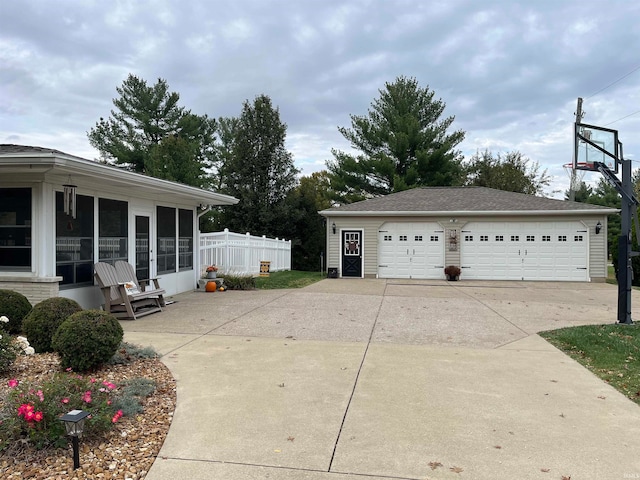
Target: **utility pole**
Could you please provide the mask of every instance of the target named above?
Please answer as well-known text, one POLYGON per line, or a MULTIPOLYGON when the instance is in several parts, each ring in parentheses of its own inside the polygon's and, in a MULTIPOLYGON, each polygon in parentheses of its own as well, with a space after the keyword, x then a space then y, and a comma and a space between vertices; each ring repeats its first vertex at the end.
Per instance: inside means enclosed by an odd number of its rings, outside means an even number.
MULTIPOLYGON (((574 165, 571 171, 570 183, 569 194, 569 201, 575 201, 576 185, 577 181, 576 168, 575 169, 577 160, 578 159, 574 158, 574 165)), ((583 100, 580 96, 577 100, 576 119, 576 123, 580 125, 583 115, 582 108, 583 100)))

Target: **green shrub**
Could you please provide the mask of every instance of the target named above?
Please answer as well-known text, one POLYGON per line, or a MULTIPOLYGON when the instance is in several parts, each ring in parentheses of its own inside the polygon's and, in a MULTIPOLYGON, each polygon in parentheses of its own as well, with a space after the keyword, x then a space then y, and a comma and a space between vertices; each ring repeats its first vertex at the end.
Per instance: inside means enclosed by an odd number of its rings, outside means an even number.
POLYGON ((15 360, 20 350, 19 346, 15 342, 13 338, 7 333, 0 329, 0 374, 7 372, 15 360))
POLYGON ((138 359, 143 359, 156 358, 160 355, 151 347, 143 347, 126 342, 121 342, 121 343, 113 357, 109 360, 109 364, 122 365, 127 365, 132 363, 138 359))
POLYGON ((256 288, 255 278, 253 276, 249 275, 229 274, 225 273, 222 277, 224 280, 224 287, 230 290, 251 290, 256 288))
POLYGON ((60 325, 71 315, 82 310, 82 308, 76 301, 62 297, 54 297, 45 300, 35 305, 31 311, 25 318, 22 325, 23 332, 36 352, 40 353, 53 351, 51 344, 52 337, 60 325))
POLYGON ((143 408, 142 402, 144 398, 152 394, 156 390, 156 385, 154 381, 150 379, 137 377, 126 381, 122 383, 118 393, 118 396, 114 402, 115 408, 121 410, 124 416, 132 416, 142 412, 143 408))
POLYGON ((62 368, 71 368, 76 371, 82 372, 94 369, 108 362, 116 352, 123 338, 123 330, 117 319, 113 315, 97 310, 86 310, 76 313, 67 318, 60 326, 54 335, 52 341, 52 347, 59 355, 62 368))
POLYGON ((74 409, 89 411, 91 415, 86 421, 83 436, 91 438, 111 428, 122 415, 114 406, 117 386, 107 381, 100 381, 83 377, 74 373, 58 373, 51 379, 43 383, 19 382, 14 379, 9 380, 9 391, 0 400, 0 420, 2 427, 0 431, 0 451, 14 443, 26 441, 32 444, 35 448, 56 447, 65 447, 68 441, 63 422, 59 421, 60 416, 74 409))
POLYGON ((9 319, 9 323, 4 326, 8 332, 16 334, 21 333, 23 320, 32 309, 31 305, 25 296, 20 293, 10 290, 0 289, 0 316, 5 316, 9 319))

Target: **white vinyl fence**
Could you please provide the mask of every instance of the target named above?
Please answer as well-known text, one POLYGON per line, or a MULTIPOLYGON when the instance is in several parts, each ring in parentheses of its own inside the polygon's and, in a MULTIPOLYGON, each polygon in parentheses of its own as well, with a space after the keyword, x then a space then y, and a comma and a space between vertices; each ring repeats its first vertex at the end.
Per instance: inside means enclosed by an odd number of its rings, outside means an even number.
POLYGON ((272 272, 291 269, 291 241, 263 237, 252 236, 248 233, 244 234, 233 233, 226 229, 222 232, 206 233, 200 233, 200 272, 204 273, 207 266, 216 265, 221 273, 256 275, 260 273, 261 262, 270 261, 270 271, 272 272))

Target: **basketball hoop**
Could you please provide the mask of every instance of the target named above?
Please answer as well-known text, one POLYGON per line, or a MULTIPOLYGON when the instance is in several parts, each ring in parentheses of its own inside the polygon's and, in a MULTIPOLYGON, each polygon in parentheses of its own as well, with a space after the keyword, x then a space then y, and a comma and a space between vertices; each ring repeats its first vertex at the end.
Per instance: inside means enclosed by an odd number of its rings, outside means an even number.
POLYGON ((579 187, 583 180, 586 171, 593 171, 593 164, 582 162, 575 164, 575 166, 573 162, 562 165, 569 177, 569 190, 576 191, 579 187))

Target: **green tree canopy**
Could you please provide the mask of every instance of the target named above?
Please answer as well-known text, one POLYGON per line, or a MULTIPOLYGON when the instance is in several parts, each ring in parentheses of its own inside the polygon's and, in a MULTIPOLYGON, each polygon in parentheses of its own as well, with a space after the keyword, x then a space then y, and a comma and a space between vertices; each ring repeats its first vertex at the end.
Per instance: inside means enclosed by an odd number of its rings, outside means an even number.
POLYGON ((434 92, 427 87, 421 88, 416 79, 400 76, 392 83, 386 83, 385 88, 379 91, 380 95, 372 104, 367 114, 363 116, 351 115, 351 128, 339 127, 339 131, 351 144, 352 148, 361 152, 356 156, 337 150, 332 151, 334 159, 327 162, 332 188, 336 193, 337 200, 347 203, 370 197, 383 195, 419 186, 439 186, 459 184, 461 171, 461 154, 454 148, 465 138, 462 130, 447 133, 454 120, 453 116, 442 118, 446 104, 441 99, 434 99, 434 92))
POLYGON ((507 191, 536 195, 542 195, 545 187, 549 186, 550 180, 546 169, 541 172, 538 162, 532 162, 518 151, 508 152, 504 156, 499 153, 495 155, 486 149, 483 153, 476 153, 464 166, 466 177, 465 186, 482 186, 507 191))
POLYGON ((239 199, 239 203, 230 208, 225 208, 219 222, 231 230, 242 232, 248 231, 255 234, 290 238, 292 230, 290 208, 286 201, 287 196, 296 185, 296 175, 298 171, 294 166, 292 155, 285 149, 286 125, 281 122, 278 109, 273 107, 270 97, 261 94, 251 103, 244 101, 242 113, 233 127, 235 133, 229 143, 232 149, 222 165, 220 171, 223 192, 239 199))
POLYGON ((99 151, 103 159, 133 171, 197 186, 204 186, 207 182, 205 168, 209 166, 214 154, 213 147, 216 121, 205 116, 198 116, 178 105, 179 93, 170 92, 166 80, 160 79, 152 86, 147 85, 147 81, 130 74, 120 87, 115 88, 120 97, 113 99, 114 108, 107 119, 101 118, 88 133, 88 138, 91 145, 99 151))
POLYGON ((299 270, 316 271, 320 269, 320 254, 325 251, 325 240, 326 236, 325 219, 317 212, 331 207, 331 202, 328 195, 329 189, 329 177, 327 171, 320 171, 300 178, 300 183, 291 193, 288 200, 294 217, 292 244, 292 269, 299 270))

